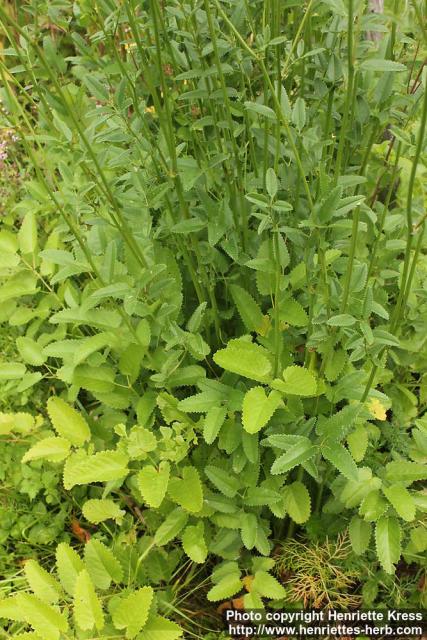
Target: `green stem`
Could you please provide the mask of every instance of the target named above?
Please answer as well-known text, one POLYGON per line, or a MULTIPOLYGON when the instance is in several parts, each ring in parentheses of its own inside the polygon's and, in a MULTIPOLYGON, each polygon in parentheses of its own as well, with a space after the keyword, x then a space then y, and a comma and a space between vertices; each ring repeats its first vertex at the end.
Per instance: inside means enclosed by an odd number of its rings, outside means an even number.
POLYGON ((354 45, 353 38, 354 16, 354 0, 349 0, 348 15, 348 25, 347 40, 348 44, 347 49, 347 84, 342 123, 341 124, 340 134, 336 159, 335 170, 335 182, 337 182, 341 172, 341 167, 348 126, 350 107, 353 93, 354 71, 353 49, 354 45))

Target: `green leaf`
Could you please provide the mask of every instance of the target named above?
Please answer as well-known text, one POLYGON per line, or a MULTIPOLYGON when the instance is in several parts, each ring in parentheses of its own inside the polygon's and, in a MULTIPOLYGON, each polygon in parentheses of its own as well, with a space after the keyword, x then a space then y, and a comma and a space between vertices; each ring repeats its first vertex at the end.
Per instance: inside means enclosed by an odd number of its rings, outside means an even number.
POLYGON ((84 568, 84 564, 79 555, 66 543, 61 543, 57 546, 56 553, 56 562, 58 575, 61 583, 66 592, 70 595, 74 594, 76 580, 78 575, 84 568))
POLYGON ((245 101, 244 104, 245 109, 252 112, 265 117, 270 120, 276 120, 276 115, 274 111, 270 108, 264 105, 255 102, 245 101))
POLYGON ((352 481, 357 481, 359 477, 358 469, 350 453, 344 446, 330 438, 328 439, 321 445, 322 456, 334 465, 343 476, 352 481))
POLYGON ((158 615, 154 616, 151 616, 144 628, 138 637, 138 640, 176 640, 183 635, 183 629, 180 628, 178 624, 158 615))
POLYGON ((170 478, 168 488, 168 493, 172 500, 178 504, 184 509, 192 513, 196 513, 202 509, 203 503, 203 489, 199 474, 196 468, 192 466, 186 466, 181 470, 182 478, 174 477, 170 478))
POLYGON ((350 521, 349 530, 349 535, 353 550, 358 555, 363 555, 368 547, 371 536, 371 524, 355 515, 350 521))
POLYGON ((394 484, 390 486, 381 488, 384 494, 401 518, 409 522, 415 519, 416 508, 412 496, 406 488, 400 484, 394 484))
POLYGON ((0 598, 0 619, 5 618, 9 620, 20 621, 25 622, 25 618, 23 612, 18 603, 17 594, 6 598, 0 598))
POLYGON ((61 592, 61 588, 59 584, 46 570, 41 567, 37 561, 31 559, 26 561, 24 567, 25 575, 31 589, 38 598, 43 601, 49 603, 54 603, 58 602, 61 592))
POLYGON ((111 550, 98 540, 93 538, 85 545, 84 554, 84 558, 86 567, 91 579, 96 587, 104 590, 109 588, 112 581, 119 584, 123 578, 123 570, 121 564, 115 557, 111 550))
POLYGON ((26 368, 24 364, 16 362, 8 362, 6 363, 0 363, 0 381, 18 380, 22 378, 26 372, 26 368))
POLYGON ((388 507, 387 501, 383 497, 378 489, 371 491, 366 495, 361 503, 359 510, 359 514, 364 517, 365 520, 369 522, 374 522, 378 520, 384 513, 388 507))
POLYGON ((210 409, 206 415, 204 422, 203 431, 203 436, 207 444, 212 444, 218 435, 226 417, 227 411, 225 407, 218 407, 218 406, 210 409))
POLYGON ((291 115, 292 122, 298 130, 299 132, 304 128, 306 121, 306 107, 304 99, 300 97, 298 97, 295 102, 294 106, 292 110, 292 117, 291 115))
POLYGON ((324 225, 330 221, 334 215, 338 208, 341 199, 342 191, 342 186, 337 186, 331 190, 329 194, 319 202, 319 204, 315 206, 315 213, 320 224, 324 225))
POLYGON ((15 339, 16 346, 23 360, 27 363, 34 366, 41 366, 45 362, 47 358, 43 352, 43 348, 36 342, 32 338, 22 336, 15 339))
POLYGON ((71 455, 65 462, 63 479, 65 489, 69 490, 76 485, 88 484, 94 482, 102 482, 120 479, 127 475, 128 471, 127 465, 128 459, 124 454, 118 451, 112 451, 108 450, 91 455, 87 455, 82 450, 71 455))
POLYGON ((383 516, 377 521, 375 534, 377 555, 380 562, 385 571, 390 574, 394 573, 395 569, 394 565, 399 561, 401 553, 401 529, 397 518, 383 516))
POLYGON ((65 633, 68 628, 67 618, 50 605, 42 601, 34 595, 21 592, 17 594, 16 601, 22 612, 26 622, 33 628, 35 632, 45 640, 59 640, 61 632, 65 633))
POLYGON ((234 572, 226 575, 215 585, 207 592, 207 598, 211 603, 229 598, 242 590, 242 584, 239 572, 234 572))
POLYGON ((274 199, 276 195, 278 190, 278 186, 277 177, 275 172, 273 168, 268 168, 266 174, 266 188, 269 195, 271 199, 274 199))
POLYGON ((286 511, 289 515, 297 524, 301 524, 307 521, 310 516, 311 510, 311 502, 309 492, 303 483, 299 481, 296 481, 289 485, 285 485, 283 489, 283 501, 286 511))
POLYGON ((19 248, 22 255, 35 254, 37 248, 37 228, 35 212, 29 211, 25 216, 22 222, 18 235, 19 248))
POLYGON ((178 403, 178 409, 186 413, 202 413, 218 406, 221 396, 214 391, 208 390, 185 398, 178 403))
POLYGON ((234 497, 240 487, 240 483, 238 479, 225 470, 213 465, 209 465, 205 467, 206 475, 215 487, 226 496, 230 498, 234 497))
POLYGON ((91 579, 88 571, 84 570, 79 573, 76 579, 74 597, 74 617, 79 628, 86 631, 92 630, 95 625, 98 630, 103 629, 104 623, 104 618, 101 603, 97 596, 91 579))
POLYGON ((260 333, 263 327, 264 317, 260 308, 251 295, 241 287, 237 285, 230 285, 230 291, 239 314, 247 331, 252 331, 260 333))
POLYGON ((145 503, 154 508, 158 508, 161 504, 166 494, 169 481, 170 471, 170 464, 166 461, 161 461, 158 468, 157 468, 152 465, 146 465, 140 470, 137 476, 137 484, 145 503))
POLYGON ((371 58, 363 61, 360 66, 361 69, 367 71, 391 72, 402 72, 407 70, 406 66, 400 63, 391 60, 385 59, 371 58))
POLYGON ((409 485, 416 481, 427 480, 427 465, 420 463, 405 461, 395 461, 389 462, 386 466, 386 479, 396 482, 402 482, 409 485))
POLYGON ((311 458, 316 454, 318 447, 313 445, 309 439, 301 436, 296 443, 291 446, 286 452, 276 459, 271 468, 271 474, 276 475, 286 473, 293 469, 295 467, 305 462, 311 458))
POLYGON ((121 598, 118 605, 114 608, 112 616, 114 626, 118 629, 126 629, 126 638, 134 639, 143 628, 147 622, 154 594, 152 587, 148 586, 144 586, 125 597, 121 598))
POLYGON ((115 520, 119 524, 120 524, 126 512, 120 509, 118 505, 113 500, 107 499, 90 499, 85 502, 82 508, 82 512, 85 518, 91 523, 98 524, 106 520, 111 519, 115 520))
POLYGON ((49 398, 47 405, 47 411, 52 424, 60 437, 65 438, 74 445, 78 447, 82 446, 84 442, 90 439, 91 435, 89 427, 83 416, 72 407, 59 397, 54 396, 49 398))
POLYGON ((308 316, 306 312, 300 303, 293 299, 288 299, 281 305, 280 310, 280 320, 292 326, 300 327, 308 325, 308 316))
POLYGON ((256 591, 260 596, 272 599, 277 599, 284 598, 286 594, 284 587, 279 583, 277 579, 265 571, 261 570, 255 572, 255 575, 251 585, 251 591, 256 591))
POLYGON ((246 394, 243 401, 242 421, 244 429, 251 434, 256 433, 266 426, 278 407, 282 404, 281 395, 276 391, 272 391, 268 397, 263 387, 257 386, 249 390, 246 394))
POLYGON ((194 562, 202 564, 206 561, 208 550, 204 536, 204 527, 203 522, 198 522, 197 525, 186 527, 182 535, 182 545, 185 552, 190 559, 194 562))
POLYGON ((330 317, 327 322, 328 326, 344 327, 348 327, 354 325, 357 319, 348 314, 341 314, 330 317))
POLYGON ((158 546, 163 546, 175 538, 186 525, 188 518, 188 514, 182 509, 179 507, 169 513, 166 519, 157 530, 154 537, 154 543, 158 546))
POLYGON ((311 396, 317 394, 317 383, 313 374, 308 370, 295 364, 284 369, 283 374, 284 382, 278 379, 274 380, 271 386, 285 394, 301 396, 311 396))
POLYGON ((66 458, 69 454, 70 448, 70 442, 64 438, 58 437, 49 437, 41 440, 32 446, 24 455, 22 459, 23 463, 28 462, 33 460, 44 459, 48 460, 50 462, 60 462, 66 458))
POLYGON ((354 431, 347 436, 347 441, 348 447, 353 458, 357 462, 361 462, 365 455, 367 449, 368 443, 368 433, 366 428, 362 426, 358 426, 354 431))
POLYGON ((267 352, 264 348, 251 342, 237 339, 229 342, 226 348, 218 351, 214 354, 213 358, 216 364, 226 370, 237 374, 247 378, 261 382, 269 382, 272 369, 272 365, 267 352))

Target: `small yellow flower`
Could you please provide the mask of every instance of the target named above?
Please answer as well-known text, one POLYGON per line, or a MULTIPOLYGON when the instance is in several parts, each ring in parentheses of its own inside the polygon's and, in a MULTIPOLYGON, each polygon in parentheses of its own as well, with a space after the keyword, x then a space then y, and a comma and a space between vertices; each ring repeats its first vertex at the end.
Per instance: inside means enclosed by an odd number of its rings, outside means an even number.
POLYGON ((147 106, 149 107, 145 107, 145 113, 155 114, 156 110, 155 112, 155 107, 153 106, 147 106))
POLYGON ((372 398, 368 404, 368 408, 373 417, 384 422, 387 418, 386 413, 386 409, 383 405, 378 398, 372 398))

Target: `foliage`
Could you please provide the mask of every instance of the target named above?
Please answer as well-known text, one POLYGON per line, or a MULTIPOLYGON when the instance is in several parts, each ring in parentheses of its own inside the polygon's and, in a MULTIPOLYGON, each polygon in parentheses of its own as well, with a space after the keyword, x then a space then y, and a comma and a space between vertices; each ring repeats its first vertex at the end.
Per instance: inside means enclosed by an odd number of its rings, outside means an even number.
MULTIPOLYGON (((18 176, 16 194, 7 193, 7 210, 0 233, 0 318, 2 329, 0 456, 16 451, 23 463, 6 466, 7 485, 18 495, 31 486, 29 511, 45 510, 62 529, 44 542, 69 542, 63 530, 72 513, 91 537, 82 560, 69 560, 73 578, 58 567, 63 609, 73 606, 76 634, 113 627, 131 637, 149 637, 170 623, 156 622, 152 587, 173 581, 177 567, 191 561, 190 577, 204 566, 203 590, 210 603, 240 595, 248 608, 290 596, 271 574, 274 543, 286 537, 297 556, 307 548, 333 565, 333 548, 343 548, 353 564, 374 562, 385 583, 403 566, 425 567, 427 401, 425 199, 427 93, 426 89, 424 5, 396 0, 383 15, 370 15, 360 1, 310 0, 306 3, 193 0, 51 3, 31 0, 18 15, 11 7, 0 7, 3 34, 1 95, 9 155, 1 160, 18 176), (131 626, 125 613, 132 607, 142 612, 131 626), (98 590, 106 590, 112 606, 100 606, 98 590), (137 561, 129 550, 131 538, 139 548, 137 561), (130 565, 136 582, 122 582, 130 565), (293 540, 296 528, 306 541, 293 540)), ((3 606, 10 615, 17 605, 38 634, 57 639, 69 623, 48 601, 40 609, 36 594, 19 593, 3 606)), ((333 602, 331 592, 318 594, 316 585, 308 588, 307 602, 333 602)), ((339 574, 340 588, 351 588, 353 572, 339 574)), ((4 532, 15 531, 16 512, 4 532)))

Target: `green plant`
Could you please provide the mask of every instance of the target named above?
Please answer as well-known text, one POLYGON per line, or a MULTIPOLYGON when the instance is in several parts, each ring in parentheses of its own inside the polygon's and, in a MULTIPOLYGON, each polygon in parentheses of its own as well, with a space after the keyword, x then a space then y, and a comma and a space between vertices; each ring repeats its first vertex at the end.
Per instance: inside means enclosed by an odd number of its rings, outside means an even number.
POLYGON ((30 592, 23 590, 0 601, 0 615, 12 621, 10 631, 17 637, 50 640, 57 640, 61 637, 69 637, 67 632, 72 631, 74 637, 85 637, 87 631, 115 636, 119 630, 127 638, 150 638, 158 634, 173 639, 181 637, 183 631, 175 623, 158 614, 158 602, 151 586, 133 587, 126 581, 122 566, 110 549, 94 538, 86 544, 83 558, 66 543, 59 544, 56 551, 56 576, 45 570, 36 560, 30 559, 24 564, 24 571, 30 592), (113 585, 124 584, 120 592, 112 593, 106 598, 104 594, 113 585), (27 624, 34 630, 34 634, 19 633, 27 624))
MULTIPOLYGON (((155 2, 66 2, 49 9, 49 33, 42 2, 28 2, 26 18, 0 7, 6 49, 0 62, 6 125, 20 135, 20 163, 25 167, 22 193, 0 232, 0 318, 13 335, 0 368, 5 432, 16 433, 15 408, 33 398, 34 412, 47 412, 54 430, 34 429, 23 463, 31 469, 64 469, 64 491, 80 517, 105 531, 108 546, 130 526, 144 546, 141 563, 181 548, 190 560, 227 579, 226 598, 240 593, 247 577, 270 568, 269 556, 276 541, 293 540, 297 527, 319 554, 326 535, 329 541, 348 530, 354 560, 368 556, 391 576, 402 560, 422 566, 425 547, 426 410, 427 384, 425 220, 426 118, 424 6, 395 1, 382 16, 369 15, 363 2, 327 0, 296 3, 202 0, 155 2), (385 34, 375 42, 365 36, 372 31, 385 34), (216 570, 209 558, 223 561, 216 570)), ((286 597, 278 587, 248 590, 246 601, 286 597)))

